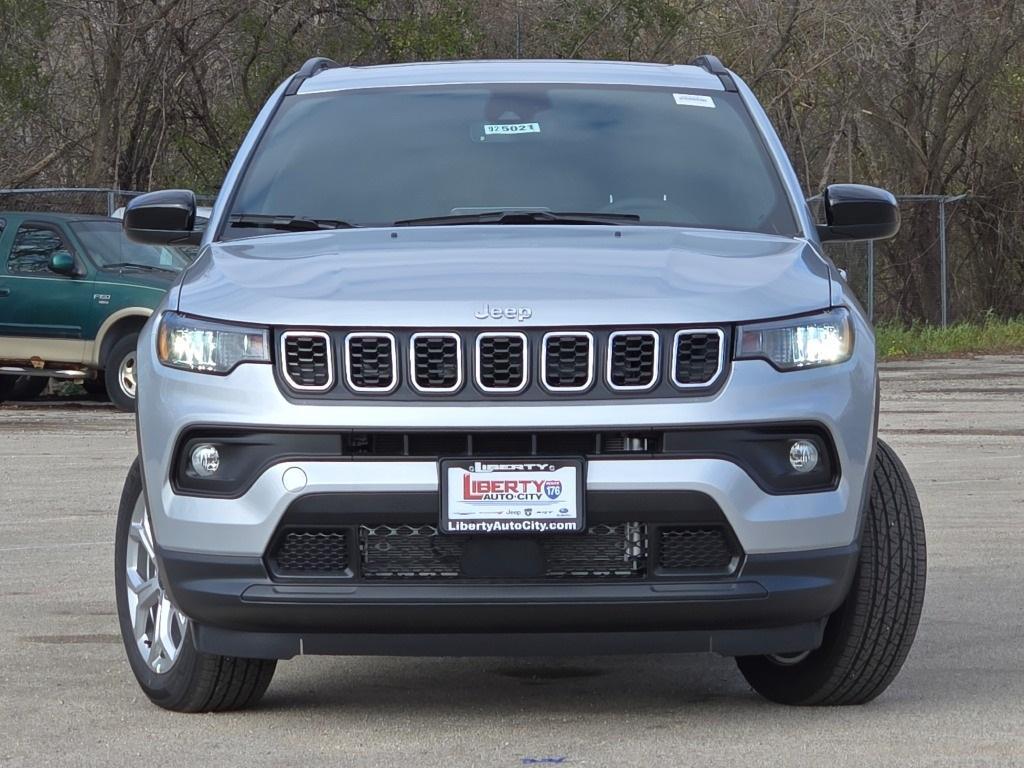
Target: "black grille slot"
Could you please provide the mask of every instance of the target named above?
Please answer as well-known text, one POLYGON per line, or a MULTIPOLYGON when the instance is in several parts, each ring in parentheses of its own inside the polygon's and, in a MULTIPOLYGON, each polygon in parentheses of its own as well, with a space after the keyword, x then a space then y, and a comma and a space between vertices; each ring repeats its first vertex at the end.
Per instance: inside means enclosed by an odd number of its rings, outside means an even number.
MULTIPOLYGON (((442 535, 433 525, 379 525, 360 527, 361 576, 366 579, 393 580, 413 579, 428 580, 461 579, 461 559, 470 537, 442 535)), ((554 580, 571 579, 637 578, 645 576, 647 547, 645 525, 638 523, 593 526, 580 534, 550 536, 536 541, 543 554, 544 572, 541 578, 554 580)))
POLYGON ((312 333, 286 332, 283 336, 282 348, 283 352, 284 374, 290 385, 296 389, 326 390, 332 385, 332 370, 330 342, 326 334, 312 333))
POLYGON ((658 362, 658 337, 655 332, 645 331, 636 332, 618 332, 611 335, 609 347, 609 383, 613 388, 624 389, 647 389, 657 382, 658 362))
POLYGON ((738 553, 732 545, 724 529, 718 526, 663 527, 658 530, 658 569, 666 571, 727 571, 731 566, 738 553))
POLYGON ((362 390, 388 391, 395 386, 397 374, 396 367, 395 340, 389 335, 353 334, 346 340, 347 356, 347 369, 348 383, 353 389, 362 390))
POLYGON ((477 341, 477 363, 478 385, 485 390, 506 390, 512 392, 518 391, 526 385, 526 338, 521 334, 482 334, 477 341))
POLYGON ((462 380, 461 363, 461 343, 458 337, 453 334, 415 334, 412 340, 412 364, 413 382, 418 389, 426 391, 453 391, 459 388, 462 380))
POLYGON ((589 386, 592 378, 592 341, 589 335, 578 333, 554 333, 545 336, 543 353, 544 364, 543 377, 545 386, 550 389, 571 391, 584 389, 589 386))
POLYGON ((346 530, 287 530, 280 538, 268 559, 271 571, 280 575, 312 575, 343 576, 348 574, 348 542, 346 530))
POLYGON ((722 356, 722 335, 720 331, 713 330, 707 331, 682 331, 677 334, 675 342, 674 377, 676 384, 680 386, 701 386, 709 384, 718 375, 722 356))

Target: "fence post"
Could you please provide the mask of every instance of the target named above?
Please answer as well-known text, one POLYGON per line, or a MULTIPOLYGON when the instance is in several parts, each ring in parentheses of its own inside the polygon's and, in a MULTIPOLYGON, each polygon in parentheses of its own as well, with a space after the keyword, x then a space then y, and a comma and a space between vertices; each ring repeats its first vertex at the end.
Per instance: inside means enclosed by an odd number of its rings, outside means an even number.
POLYGON ((867 299, 869 320, 873 323, 874 317, 874 294, 875 290, 874 285, 875 264, 874 251, 874 241, 868 239, 867 246, 867 299))
POLYGON ((108 190, 107 195, 107 216, 111 217, 115 209, 115 194, 113 190, 108 190))
POLYGON ((948 324, 948 278, 946 232, 946 222, 945 207, 946 199, 944 195, 939 200, 939 228, 940 268, 941 296, 941 327, 946 328, 948 324))

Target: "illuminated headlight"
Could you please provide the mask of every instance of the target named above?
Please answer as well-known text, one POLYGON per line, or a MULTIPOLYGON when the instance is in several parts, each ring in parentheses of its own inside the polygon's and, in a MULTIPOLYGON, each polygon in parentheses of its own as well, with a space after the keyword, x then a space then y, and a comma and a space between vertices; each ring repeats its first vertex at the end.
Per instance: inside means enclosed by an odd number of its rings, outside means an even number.
POLYGON ((242 326, 193 317, 173 312, 164 312, 158 332, 157 351, 160 362, 168 366, 192 371, 215 374, 228 374, 239 364, 247 362, 269 362, 268 330, 264 328, 242 326))
POLYGON ((769 361, 777 368, 785 371, 840 363, 849 359, 853 349, 853 336, 849 313, 845 308, 839 308, 819 314, 741 326, 737 334, 737 359, 763 359, 769 361))

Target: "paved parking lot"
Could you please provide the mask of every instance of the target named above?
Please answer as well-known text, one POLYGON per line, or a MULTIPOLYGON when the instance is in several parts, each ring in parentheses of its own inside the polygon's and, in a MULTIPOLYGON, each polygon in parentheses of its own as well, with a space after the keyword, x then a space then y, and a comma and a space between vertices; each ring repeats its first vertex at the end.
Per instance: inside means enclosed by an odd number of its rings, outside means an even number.
POLYGON ((194 716, 170 714, 151 706, 137 688, 123 657, 113 606, 112 544, 115 509, 123 476, 136 450, 133 418, 95 404, 0 406, 0 765, 416 766, 518 766, 532 763, 601 766, 830 765, 1024 765, 1024 358, 991 357, 893 364, 883 370, 882 434, 900 451, 917 484, 924 508, 930 551, 928 595, 918 640, 902 675, 882 698, 866 707, 828 710, 789 709, 765 703, 749 691, 730 660, 710 656, 500 659, 303 658, 282 664, 260 709, 249 713, 194 716))

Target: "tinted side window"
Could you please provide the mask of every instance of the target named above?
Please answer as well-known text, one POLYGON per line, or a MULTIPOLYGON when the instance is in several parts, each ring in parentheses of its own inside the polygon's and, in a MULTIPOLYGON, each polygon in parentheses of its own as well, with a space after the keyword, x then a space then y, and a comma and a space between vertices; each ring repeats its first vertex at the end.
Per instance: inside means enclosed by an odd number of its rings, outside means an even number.
POLYGON ((18 227, 8 262, 9 273, 36 274, 49 272, 49 259, 55 251, 66 249, 62 237, 53 229, 31 224, 25 224, 18 227))

